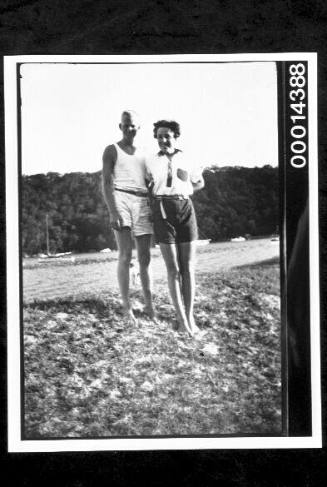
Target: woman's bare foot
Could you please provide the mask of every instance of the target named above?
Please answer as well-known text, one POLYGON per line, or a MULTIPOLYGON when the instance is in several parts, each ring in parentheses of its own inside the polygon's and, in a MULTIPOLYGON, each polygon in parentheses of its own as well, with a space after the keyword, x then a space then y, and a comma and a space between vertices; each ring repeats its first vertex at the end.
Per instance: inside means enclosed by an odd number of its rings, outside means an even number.
POLYGON ((190 328, 189 327, 187 320, 177 319, 177 324, 172 328, 176 331, 177 331, 181 333, 187 334, 190 336, 192 336, 192 332, 190 328))
POLYGON ((188 317, 188 326, 192 334, 192 336, 199 333, 201 331, 197 325, 196 325, 193 314, 192 316, 188 317))

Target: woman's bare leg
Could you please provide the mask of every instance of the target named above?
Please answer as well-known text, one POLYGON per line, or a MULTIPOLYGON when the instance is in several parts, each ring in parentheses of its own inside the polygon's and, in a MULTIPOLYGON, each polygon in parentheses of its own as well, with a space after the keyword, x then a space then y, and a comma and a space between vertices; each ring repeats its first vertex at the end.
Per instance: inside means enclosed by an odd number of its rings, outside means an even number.
POLYGON ((195 267, 196 245, 196 241, 191 241, 193 242, 178 243, 178 253, 179 267, 181 275, 181 286, 187 320, 190 330, 194 333, 199 330, 195 323, 193 311, 195 291, 195 267))
POLYGON ((160 248, 167 268, 168 284, 169 289, 171 298, 176 311, 177 317, 181 330, 185 331, 192 334, 190 329, 184 307, 180 284, 180 276, 178 258, 177 249, 175 244, 166 244, 160 243, 160 248))

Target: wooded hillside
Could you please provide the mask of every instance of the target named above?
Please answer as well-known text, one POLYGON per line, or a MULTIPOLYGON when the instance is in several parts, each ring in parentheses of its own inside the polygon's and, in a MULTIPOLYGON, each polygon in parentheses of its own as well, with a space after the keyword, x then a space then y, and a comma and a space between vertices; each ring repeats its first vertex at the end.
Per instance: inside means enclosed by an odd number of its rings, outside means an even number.
MULTIPOLYGON (((31 255, 46 251, 46 215, 48 215, 49 241, 50 252, 62 252, 66 251, 85 252, 107 248, 116 248, 113 232, 110 229, 107 209, 104 203, 101 188, 101 172, 95 173, 73 173, 61 175, 57 173, 40 174, 22 177, 21 188, 21 233, 23 254, 31 255)), ((265 165, 263 168, 226 167, 222 168, 213 167, 204 171, 205 187, 193 196, 198 222, 200 238, 209 238, 216 241, 247 234, 256 236, 274 233, 278 224, 278 169, 265 165)))

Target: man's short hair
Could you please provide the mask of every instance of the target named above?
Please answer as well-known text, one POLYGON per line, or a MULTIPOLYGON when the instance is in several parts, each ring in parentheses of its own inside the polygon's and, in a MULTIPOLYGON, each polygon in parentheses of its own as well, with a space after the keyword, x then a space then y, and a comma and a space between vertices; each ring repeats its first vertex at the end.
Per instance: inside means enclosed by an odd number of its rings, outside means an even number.
POLYGON ((122 120, 124 116, 134 117, 135 118, 139 121, 140 121, 140 117, 138 113, 133 110, 124 110, 121 115, 121 120, 122 120))
POLYGON ((174 137, 177 138, 180 136, 180 126, 176 121, 160 120, 152 125, 154 125, 153 133, 154 131, 154 138, 157 138, 157 135, 158 129, 163 127, 168 128, 174 133, 174 137))

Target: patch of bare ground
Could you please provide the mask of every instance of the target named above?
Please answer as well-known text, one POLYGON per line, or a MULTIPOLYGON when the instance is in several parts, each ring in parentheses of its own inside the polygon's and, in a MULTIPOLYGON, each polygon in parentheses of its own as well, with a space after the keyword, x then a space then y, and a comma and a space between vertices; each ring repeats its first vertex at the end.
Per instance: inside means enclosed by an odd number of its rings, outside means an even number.
MULTIPOLYGON (((117 275, 117 252, 113 252, 108 255, 99 253, 92 254, 76 255, 74 262, 64 260, 59 262, 55 259, 46 260, 42 259, 26 259, 23 263, 23 288, 24 302, 30 303, 34 300, 64 298, 69 295, 77 298, 82 293, 104 293, 108 290, 118 290, 117 275)), ((247 265, 273 258, 278 257, 279 248, 278 243, 272 242, 268 238, 234 243, 230 242, 212 243, 197 249, 197 259, 196 272, 216 273, 236 266, 247 265)), ((155 285, 166 278, 166 268, 158 248, 151 248, 151 266, 155 285)), ((133 256, 136 260, 135 250, 133 256)))

